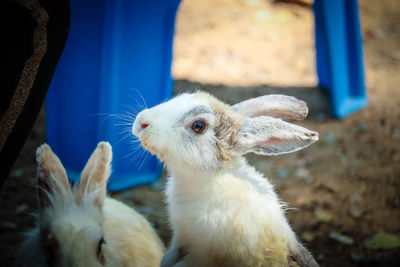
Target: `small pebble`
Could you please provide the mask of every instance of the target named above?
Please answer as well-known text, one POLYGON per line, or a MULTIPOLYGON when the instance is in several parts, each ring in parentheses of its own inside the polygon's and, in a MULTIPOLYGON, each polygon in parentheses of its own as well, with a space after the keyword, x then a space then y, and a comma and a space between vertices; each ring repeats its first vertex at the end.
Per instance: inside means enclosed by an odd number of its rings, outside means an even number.
POLYGON ((391 54, 391 57, 395 60, 400 60, 400 50, 393 50, 391 54))
POLYGON ((373 31, 374 35, 379 38, 384 39, 382 38, 386 38, 386 33, 383 29, 379 28, 375 28, 373 31))
POLYGON ((313 182, 313 177, 307 177, 303 179, 303 183, 307 185, 311 185, 313 182))
POLYGON ((351 200, 349 201, 355 204, 361 204, 363 200, 362 199, 361 195, 359 193, 355 193, 351 195, 349 200, 351 200))
POLYGON ((321 209, 317 209, 314 213, 314 216, 317 222, 326 223, 327 223, 331 222, 333 218, 333 214, 326 210, 321 209))
POLYGON ((301 234, 301 239, 307 242, 312 242, 314 240, 315 236, 314 234, 308 231, 306 231, 301 234))
POLYGON ((329 235, 330 238, 337 241, 342 244, 347 245, 352 245, 354 243, 354 239, 348 236, 341 234, 340 234, 336 232, 331 232, 329 235))
POLYGON ((310 175, 309 171, 305 168, 298 168, 296 171, 295 175, 298 177, 303 178, 309 177, 310 175))
POLYGON ((332 132, 331 132, 327 134, 324 139, 326 142, 332 144, 336 142, 336 138, 334 133, 332 132))
POLYGON ((286 179, 288 178, 290 173, 288 169, 278 169, 277 172, 277 176, 281 179, 286 179))
POLYGON ((296 206, 301 207, 301 206, 305 206, 309 205, 312 201, 312 199, 308 193, 308 195, 306 194, 301 194, 296 197, 295 202, 296 206))
POLYGON ((354 176, 357 172, 358 170, 358 166, 357 165, 353 165, 350 167, 349 174, 350 176, 354 176))
POLYGON ((362 217, 361 216, 363 213, 363 211, 356 209, 351 209, 351 211, 350 209, 348 213, 351 217, 356 218, 362 217))
POLYGON ((398 138, 400 138, 400 130, 397 128, 393 131, 392 136, 397 139, 398 138))
POLYGON ((365 122, 361 122, 358 124, 358 128, 359 132, 365 132, 367 129, 367 124, 365 122))

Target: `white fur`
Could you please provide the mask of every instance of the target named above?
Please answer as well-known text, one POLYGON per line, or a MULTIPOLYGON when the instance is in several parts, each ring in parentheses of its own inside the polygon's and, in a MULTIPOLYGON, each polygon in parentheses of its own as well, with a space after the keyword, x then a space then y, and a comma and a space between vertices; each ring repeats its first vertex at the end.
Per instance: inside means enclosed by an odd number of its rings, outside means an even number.
POLYGON ((80 184, 71 191, 65 177, 57 177, 54 173, 62 174, 64 169, 58 159, 51 151, 49 147, 45 145, 38 149, 39 179, 45 183, 50 181, 54 182, 55 187, 50 187, 44 196, 39 194, 40 201, 44 203, 38 216, 36 227, 26 234, 26 238, 19 252, 20 257, 18 266, 113 266, 159 266, 164 248, 152 227, 145 218, 121 202, 105 197, 105 184, 110 173, 111 149, 109 144, 102 142, 98 147, 87 164, 86 170, 89 175, 87 184, 80 184), (99 241, 103 237, 106 243, 101 246, 101 259, 97 253, 99 241), (79 198, 79 192, 85 192, 79 198))
POLYGON ((265 179, 253 167, 249 166, 243 158, 239 157, 230 168, 222 170, 212 177, 193 177, 191 173, 183 173, 171 176, 166 191, 168 199, 171 222, 176 235, 181 236, 183 240, 179 241, 185 246, 187 244, 199 254, 195 259, 199 262, 208 259, 207 255, 201 255, 202 250, 208 246, 207 250, 235 250, 237 246, 246 246, 250 250, 256 250, 260 233, 264 232, 265 222, 272 232, 294 240, 294 235, 288 226, 279 201, 269 181, 265 179), (235 234, 240 226, 246 235, 246 240, 239 239, 235 241, 235 234))
MULTIPOLYGON (((146 142, 152 146, 157 148, 157 152, 143 144, 150 152, 155 153, 170 169, 176 166, 180 169, 183 164, 187 168, 195 168, 191 171, 199 171, 196 167, 207 168, 214 168, 211 163, 218 163, 214 150, 210 150, 210 144, 216 144, 215 136, 211 128, 202 138, 197 145, 189 145, 182 141, 183 136, 187 130, 190 123, 196 119, 196 116, 192 117, 181 117, 194 106, 203 105, 211 109, 208 104, 198 100, 189 94, 183 94, 166 103, 155 107, 150 110, 145 110, 138 114, 137 118, 133 126, 133 133, 143 139, 143 131, 140 131, 140 123, 152 122, 146 129, 146 142), (198 164, 192 165, 195 160, 198 164), (202 154, 202 158, 197 156, 202 154)), ((214 119, 212 114, 207 114, 201 117, 206 118, 212 124, 214 119)))
POLYGON ((293 119, 300 120, 304 119, 308 113, 308 109, 307 105, 304 101, 300 101, 294 97, 282 95, 268 95, 262 96, 238 103, 231 108, 245 117, 253 117, 262 116, 263 114, 267 114, 272 117, 293 119))
MULTIPOLYGON (((318 134, 301 127, 289 124, 278 119, 263 117, 238 119, 239 114, 211 96, 202 93, 180 95, 170 101, 139 113, 133 125, 133 133, 141 139, 143 146, 159 157, 164 162, 171 173, 165 192, 168 205, 169 217, 173 232, 172 242, 168 252, 164 255, 161 266, 284 266, 289 264, 288 257, 293 254, 303 265, 317 266, 316 262, 297 240, 285 217, 282 204, 275 193, 272 184, 246 162, 241 155, 248 152, 256 152, 262 154, 275 154, 292 152, 304 147, 318 139, 318 134), (224 113, 224 120, 234 125, 241 124, 239 132, 228 136, 224 143, 215 136, 217 126, 216 116, 224 113), (207 121, 209 129, 203 134, 195 134, 190 128, 190 122, 200 119, 207 121), (201 114, 188 114, 187 111, 198 106, 204 106, 204 110, 211 107, 212 111, 201 114), (222 160, 218 155, 221 145, 226 153, 232 160, 222 160), (139 126, 143 123, 149 124, 143 129, 139 126), (231 121, 225 117, 231 115, 231 121)), ((257 113, 252 105, 252 114, 257 113)), ((242 108, 241 113, 247 113, 242 108)))

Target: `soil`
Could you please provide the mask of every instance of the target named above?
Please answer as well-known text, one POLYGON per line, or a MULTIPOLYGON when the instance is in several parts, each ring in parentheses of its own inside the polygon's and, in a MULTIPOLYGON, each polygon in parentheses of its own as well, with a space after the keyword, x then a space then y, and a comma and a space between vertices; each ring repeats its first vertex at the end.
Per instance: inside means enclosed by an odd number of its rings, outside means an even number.
MULTIPOLYGON (((292 154, 275 157, 248 156, 249 162, 271 179, 279 195, 292 208, 286 211, 289 220, 299 237, 312 252, 321 266, 400 266, 400 249, 371 249, 364 244, 380 231, 400 237, 400 89, 400 2, 392 0, 376 1, 359 0, 363 35, 366 80, 369 106, 343 120, 334 119, 330 114, 328 93, 316 87, 313 17, 311 6, 282 3, 287 1, 247 0, 184 0, 178 12, 174 50, 173 75, 175 79, 175 93, 200 88, 213 94, 229 103, 235 103, 250 97, 277 92, 296 96, 307 101, 310 107, 310 115, 307 120, 298 124, 320 132, 320 141, 306 149, 292 154)), ((34 219, 28 214, 36 211, 35 186, 35 148, 45 141, 44 111, 42 111, 2 191, 0 214, 0 266, 13 266, 15 251, 21 241, 21 233, 33 225, 34 219)), ((111 195, 134 207, 151 221, 166 245, 172 236, 168 225, 162 193, 165 180, 164 176, 154 184, 141 186, 111 195)))

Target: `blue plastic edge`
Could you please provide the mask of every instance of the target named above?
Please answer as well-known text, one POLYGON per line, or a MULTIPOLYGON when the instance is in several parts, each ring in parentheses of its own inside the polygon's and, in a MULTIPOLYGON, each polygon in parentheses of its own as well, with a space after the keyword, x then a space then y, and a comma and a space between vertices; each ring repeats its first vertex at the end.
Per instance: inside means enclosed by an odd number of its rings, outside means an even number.
POLYGON ((337 118, 342 119, 354 113, 364 107, 368 104, 365 85, 362 39, 357 0, 341 0, 335 1, 315 0, 313 7, 315 17, 316 61, 316 67, 319 80, 319 86, 329 91, 331 98, 331 104, 333 113, 337 118), (338 46, 333 42, 344 42, 344 51, 337 50, 338 46), (339 32, 339 36, 333 34, 332 30, 339 32), (342 24, 346 29, 337 28, 342 24), (345 56, 338 58, 331 58, 335 56, 345 56), (346 72, 345 75, 340 75, 340 72, 346 72), (336 23, 332 24, 335 17, 336 23), (334 14, 338 12, 341 14, 334 14), (344 65, 337 65, 340 63, 344 65))

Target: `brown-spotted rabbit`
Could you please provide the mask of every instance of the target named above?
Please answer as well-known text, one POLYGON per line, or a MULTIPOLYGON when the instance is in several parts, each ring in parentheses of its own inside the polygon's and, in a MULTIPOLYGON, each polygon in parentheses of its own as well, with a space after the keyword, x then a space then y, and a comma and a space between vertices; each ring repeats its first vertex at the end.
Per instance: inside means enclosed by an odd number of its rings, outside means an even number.
POLYGON ((264 155, 274 155, 296 151, 318 140, 318 133, 284 121, 278 118, 302 119, 308 114, 307 104, 293 97, 278 95, 269 95, 245 101, 231 107, 206 93, 198 92, 191 94, 187 93, 178 96, 169 101, 139 113, 133 125, 132 131, 141 141, 144 148, 157 155, 171 173, 167 185, 166 192, 170 223, 173 230, 172 244, 163 258, 161 266, 289 266, 295 261, 302 266, 318 266, 312 255, 299 243, 285 216, 282 203, 278 198, 271 183, 245 161, 242 155, 251 152, 264 155))
POLYGON ((116 200, 106 197, 106 183, 111 171, 112 150, 110 144, 105 142, 100 142, 88 161, 81 175, 81 182, 71 190, 66 172, 60 161, 46 143, 37 149, 38 175, 38 193, 40 210, 37 219, 36 227, 29 232, 20 251, 20 266, 82 266, 86 267, 105 266, 159 266, 164 250, 164 246, 146 219, 124 204, 116 200))

